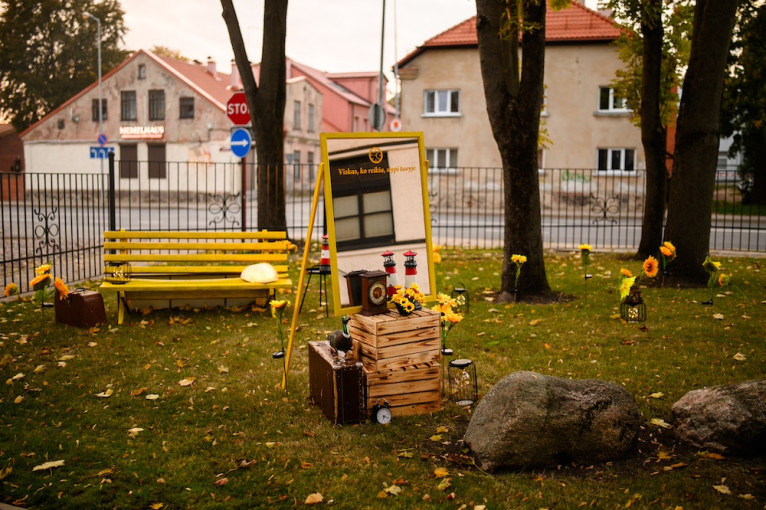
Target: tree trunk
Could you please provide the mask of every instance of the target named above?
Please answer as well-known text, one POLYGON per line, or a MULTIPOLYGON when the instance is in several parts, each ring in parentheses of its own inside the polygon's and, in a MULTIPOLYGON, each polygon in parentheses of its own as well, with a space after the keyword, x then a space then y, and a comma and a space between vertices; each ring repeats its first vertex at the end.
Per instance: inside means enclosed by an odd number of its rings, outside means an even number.
POLYGON ((247 55, 235 10, 231 0, 221 0, 222 14, 227 26, 238 70, 241 77, 251 114, 255 145, 257 153, 257 211, 258 229, 275 230, 286 230, 284 155, 284 112, 286 96, 285 40, 286 32, 287 0, 264 0, 264 28, 259 81, 257 85, 247 55))
MULTIPOLYGON (((666 131, 661 119, 661 86, 662 56, 664 32, 660 7, 645 7, 641 29, 643 40, 641 98, 641 137, 646 159, 646 177, 644 210, 641 237, 637 254, 641 258, 656 254, 662 241, 665 207, 667 172, 665 164, 666 152, 666 131)), ((651 0, 656 4, 662 4, 661 0, 651 0)))
POLYGON ((507 299, 515 286, 515 266, 510 260, 513 254, 525 255, 528 259, 522 270, 518 289, 522 295, 543 295, 550 292, 544 265, 537 158, 540 112, 542 104, 545 49, 545 27, 546 2, 503 2, 496 0, 477 0, 477 32, 481 70, 490 125, 500 153, 503 166, 505 231, 504 236, 504 256, 501 281, 501 299, 507 299), (519 74, 518 27, 511 24, 520 18, 527 27, 523 32, 521 63, 521 73, 519 74))
POLYGON ((665 238, 672 241, 677 249, 678 256, 674 264, 674 275, 691 282, 704 283, 708 275, 701 265, 709 250, 712 204, 720 131, 720 114, 725 67, 738 4, 737 0, 698 0, 695 8, 689 65, 684 81, 677 126, 676 145, 665 238))

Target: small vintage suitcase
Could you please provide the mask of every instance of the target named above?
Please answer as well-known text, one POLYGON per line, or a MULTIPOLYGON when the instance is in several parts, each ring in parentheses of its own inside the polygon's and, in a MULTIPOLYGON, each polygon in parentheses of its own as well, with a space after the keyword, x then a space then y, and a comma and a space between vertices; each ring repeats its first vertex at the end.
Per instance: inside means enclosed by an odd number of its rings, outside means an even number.
POLYGON ((70 292, 68 298, 61 299, 57 291, 54 296, 55 306, 55 318, 56 322, 78 327, 87 328, 94 326, 101 323, 106 323, 105 310, 102 295, 98 292, 78 288, 70 292))
POLYGON ((309 342, 309 362, 310 396, 313 402, 319 406, 325 416, 335 424, 349 424, 361 422, 366 416, 366 383, 361 363, 357 361, 343 361, 331 355, 329 342, 325 341, 309 342))

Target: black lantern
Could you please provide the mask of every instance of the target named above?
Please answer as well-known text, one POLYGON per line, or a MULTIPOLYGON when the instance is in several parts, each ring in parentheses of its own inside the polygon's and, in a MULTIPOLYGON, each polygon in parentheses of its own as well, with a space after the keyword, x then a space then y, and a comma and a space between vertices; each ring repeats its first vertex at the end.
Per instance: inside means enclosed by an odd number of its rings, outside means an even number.
POLYGON ((476 378, 476 365, 471 359, 453 359, 449 364, 449 368, 447 376, 449 379, 449 396, 450 400, 461 407, 473 405, 479 398, 479 387, 476 378))
POLYGON ((470 299, 470 295, 466 286, 459 282, 454 286, 450 296, 453 300, 454 298, 458 304, 455 309, 455 312, 467 316, 469 313, 470 306, 469 303, 470 299))
POLYGON ((636 289, 631 289, 630 293, 620 305, 620 315, 622 319, 629 323, 640 322, 644 322, 646 319, 646 306, 641 295, 640 290, 636 289))

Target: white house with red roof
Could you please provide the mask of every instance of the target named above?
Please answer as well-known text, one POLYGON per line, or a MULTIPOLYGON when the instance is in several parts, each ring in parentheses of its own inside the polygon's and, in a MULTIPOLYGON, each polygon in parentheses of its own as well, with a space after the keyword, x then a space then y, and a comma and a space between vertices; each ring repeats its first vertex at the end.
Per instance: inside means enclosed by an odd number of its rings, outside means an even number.
MULTIPOLYGON (((645 165, 639 129, 631 123, 630 114, 622 100, 615 96, 609 84, 622 65, 614 41, 620 33, 613 20, 574 1, 569 8, 557 11, 548 10, 546 27, 545 102, 541 128, 546 130, 550 147, 541 149, 539 157, 540 168, 599 169, 605 175, 633 175, 645 165)), ((432 168, 445 173, 457 167, 501 167, 501 160, 489 125, 480 69, 475 16, 431 38, 398 62, 401 84, 401 115, 404 131, 424 131, 428 159, 432 168)))

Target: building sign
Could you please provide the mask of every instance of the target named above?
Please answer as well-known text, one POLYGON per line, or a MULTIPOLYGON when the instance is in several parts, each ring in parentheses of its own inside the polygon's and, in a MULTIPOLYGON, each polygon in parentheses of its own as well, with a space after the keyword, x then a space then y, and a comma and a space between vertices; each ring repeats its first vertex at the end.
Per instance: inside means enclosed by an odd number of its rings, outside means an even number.
POLYGON ((121 126, 119 129, 120 139, 161 139, 164 137, 165 127, 161 125, 159 126, 121 126))

